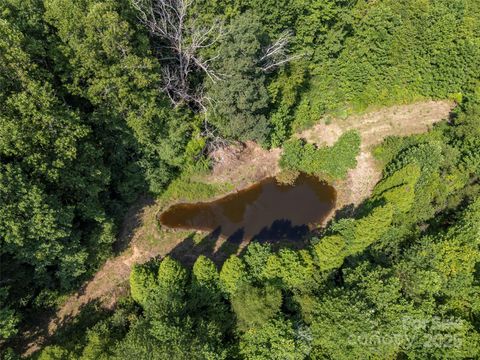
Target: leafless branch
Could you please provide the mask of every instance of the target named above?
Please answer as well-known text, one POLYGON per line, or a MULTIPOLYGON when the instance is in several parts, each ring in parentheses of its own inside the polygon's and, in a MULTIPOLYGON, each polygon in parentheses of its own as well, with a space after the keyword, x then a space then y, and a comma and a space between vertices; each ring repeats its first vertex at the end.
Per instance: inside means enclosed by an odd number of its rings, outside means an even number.
POLYGON ((263 49, 263 53, 258 62, 260 66, 263 71, 269 71, 280 66, 281 65, 291 61, 302 57, 303 55, 299 54, 293 55, 289 55, 289 47, 293 34, 291 31, 287 30, 282 32, 277 40, 270 45, 263 49))
POLYGON ((214 71, 208 63, 213 59, 205 59, 201 57, 200 50, 214 46, 222 36, 223 29, 219 22, 207 27, 200 26, 194 18, 189 17, 188 11, 194 0, 131 0, 134 7, 138 12, 139 21, 146 27, 156 44, 155 48, 164 68, 162 90, 168 93, 169 97, 175 105, 184 102, 191 103, 192 101, 198 105, 198 94, 195 94, 195 89, 191 89, 189 82, 191 75, 196 72, 200 72, 204 74, 213 82, 219 81, 222 77, 214 71))
POLYGON ((218 134, 215 128, 211 127, 209 123, 205 119, 204 123, 204 127, 201 136, 206 139, 205 145, 202 150, 201 154, 206 156, 213 154, 213 159, 219 161, 215 158, 219 156, 217 155, 224 153, 220 151, 228 147, 231 143, 230 141, 218 135, 218 134))
POLYGON ((269 71, 273 69, 278 67, 283 64, 286 63, 293 61, 293 60, 301 58, 304 55, 302 54, 299 54, 295 55, 289 56, 281 60, 280 60, 276 62, 271 62, 261 67, 262 71, 269 71))

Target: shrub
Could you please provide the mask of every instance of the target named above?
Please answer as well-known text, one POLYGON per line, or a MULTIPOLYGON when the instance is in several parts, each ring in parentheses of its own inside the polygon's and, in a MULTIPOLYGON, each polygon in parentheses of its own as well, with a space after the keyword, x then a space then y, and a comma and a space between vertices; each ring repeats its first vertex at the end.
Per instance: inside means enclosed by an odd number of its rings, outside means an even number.
POLYGON ((360 150, 360 134, 356 131, 348 131, 340 137, 336 143, 332 146, 319 148, 312 144, 305 143, 302 139, 293 139, 285 143, 280 163, 281 168, 287 171, 300 171, 309 174, 319 176, 328 180, 344 179, 348 171, 356 166, 356 158, 360 150))

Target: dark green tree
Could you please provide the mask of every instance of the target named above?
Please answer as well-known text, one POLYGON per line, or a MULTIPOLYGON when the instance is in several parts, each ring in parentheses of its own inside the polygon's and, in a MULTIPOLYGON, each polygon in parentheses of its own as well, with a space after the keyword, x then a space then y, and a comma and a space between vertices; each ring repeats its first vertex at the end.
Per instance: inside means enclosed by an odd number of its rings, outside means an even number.
POLYGON ((258 62, 261 57, 262 46, 266 40, 258 17, 252 12, 247 12, 234 19, 228 28, 227 34, 218 47, 219 58, 214 62, 218 73, 224 79, 214 83, 209 86, 207 95, 211 102, 213 110, 208 119, 219 131, 222 136, 240 140, 255 140, 261 142, 265 142, 268 132, 268 122, 266 117, 269 104, 269 98, 265 82, 265 77, 258 62))

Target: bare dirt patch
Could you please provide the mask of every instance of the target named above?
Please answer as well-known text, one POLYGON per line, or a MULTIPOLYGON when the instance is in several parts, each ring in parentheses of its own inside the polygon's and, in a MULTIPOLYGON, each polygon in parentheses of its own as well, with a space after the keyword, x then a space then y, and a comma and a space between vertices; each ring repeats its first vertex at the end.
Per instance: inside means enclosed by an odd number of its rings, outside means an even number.
POLYGON ((355 129, 360 132, 362 139, 362 149, 369 149, 372 145, 376 145, 382 142, 385 137, 393 135, 402 136, 425 132, 435 123, 443 119, 447 118, 454 105, 452 101, 427 101, 406 105, 394 106, 367 113, 362 115, 350 116, 344 120, 340 119, 333 119, 329 125, 325 119, 323 119, 313 127, 305 131, 301 132, 298 136, 306 139, 307 141, 314 142, 320 145, 332 145, 344 131, 355 129))
POLYGON ((243 188, 267 177, 277 174, 280 170, 278 163, 281 153, 281 149, 277 148, 269 150, 266 150, 254 142, 249 141, 242 145, 236 145, 226 148, 218 150, 211 156, 216 160, 211 173, 203 181, 210 182, 224 182, 233 184, 236 189, 243 188))

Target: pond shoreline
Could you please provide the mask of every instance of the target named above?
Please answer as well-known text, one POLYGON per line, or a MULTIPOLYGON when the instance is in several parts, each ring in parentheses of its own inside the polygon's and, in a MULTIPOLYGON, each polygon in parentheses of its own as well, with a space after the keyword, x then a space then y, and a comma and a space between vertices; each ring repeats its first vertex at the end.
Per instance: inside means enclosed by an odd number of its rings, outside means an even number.
POLYGON ((178 229, 182 230, 209 231, 219 228, 224 238, 236 231, 244 231, 247 238, 258 236, 254 229, 258 232, 276 228, 279 237, 283 237, 282 229, 287 232, 302 227, 303 230, 317 227, 328 217, 336 205, 336 191, 334 187, 317 177, 304 174, 300 174, 291 184, 282 183, 275 177, 269 177, 237 191, 224 195, 216 200, 196 202, 181 202, 171 205, 162 212, 158 214, 157 219, 163 227, 172 230, 178 229), (296 203, 302 206, 296 207, 296 203))

